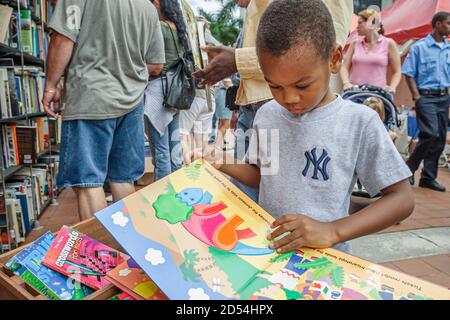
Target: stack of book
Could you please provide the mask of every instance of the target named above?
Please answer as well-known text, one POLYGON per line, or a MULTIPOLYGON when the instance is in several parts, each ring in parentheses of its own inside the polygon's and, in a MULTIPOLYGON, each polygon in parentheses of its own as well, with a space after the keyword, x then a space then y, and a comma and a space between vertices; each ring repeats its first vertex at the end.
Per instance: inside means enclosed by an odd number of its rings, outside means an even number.
MULTIPOLYGON (((106 277, 107 272, 128 260, 128 256, 101 243, 73 229, 63 226, 56 237, 48 232, 21 251, 8 261, 7 267, 31 286, 51 300, 77 300, 82 299, 94 291, 110 285, 106 277)), ((122 300, 131 300, 122 294, 115 298, 122 300)))

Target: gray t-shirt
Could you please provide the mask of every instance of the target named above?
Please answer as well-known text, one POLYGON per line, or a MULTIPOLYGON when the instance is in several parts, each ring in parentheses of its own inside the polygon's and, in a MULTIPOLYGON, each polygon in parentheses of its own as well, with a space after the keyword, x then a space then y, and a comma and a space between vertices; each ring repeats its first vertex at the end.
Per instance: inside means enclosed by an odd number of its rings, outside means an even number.
POLYGON ((116 118, 124 115, 134 110, 142 100, 148 80, 147 64, 163 64, 165 60, 163 39, 156 9, 149 0, 135 0, 131 1, 115 0, 59 0, 54 11, 49 27, 53 30, 71 39, 75 44, 72 57, 65 76, 65 94, 63 98, 63 120, 86 119, 95 120, 116 118))
MULTIPOLYGON (((259 202, 264 209, 277 218, 285 214, 302 214, 323 222, 333 221, 348 216, 350 198, 352 190, 358 177, 371 196, 378 194, 382 189, 408 178, 411 174, 395 147, 377 113, 366 106, 347 101, 338 96, 333 102, 326 106, 314 110, 302 116, 294 116, 274 100, 267 103, 258 111, 254 121, 254 129, 246 161, 261 167, 261 175, 259 202)), ((335 247, 350 253, 351 249, 346 242, 335 247)))

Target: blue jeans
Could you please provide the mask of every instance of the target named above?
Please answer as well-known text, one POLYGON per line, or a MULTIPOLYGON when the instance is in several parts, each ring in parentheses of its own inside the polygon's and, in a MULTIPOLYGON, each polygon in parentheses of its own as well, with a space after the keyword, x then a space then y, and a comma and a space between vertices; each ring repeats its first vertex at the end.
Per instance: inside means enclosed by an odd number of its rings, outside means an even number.
POLYGON ((60 167, 57 179, 57 185, 62 188, 74 187, 89 188, 103 187, 105 181, 116 183, 131 183, 138 180, 144 174, 145 160, 144 132, 143 121, 143 102, 135 110, 118 118, 102 120, 71 120, 62 122, 61 135, 60 167))
POLYGON ((151 123, 146 118, 146 130, 148 133, 150 140, 150 146, 154 168, 154 180, 156 181, 163 178, 182 167, 182 158, 179 134, 179 113, 177 113, 165 130, 163 135, 161 136, 151 123))
MULTIPOLYGON (((235 157, 237 159, 242 160, 244 159, 249 146, 250 140, 250 135, 248 132, 253 126, 254 119, 258 110, 262 103, 251 105, 239 108, 239 115, 236 127, 236 134, 235 157), (245 146, 245 148, 239 147, 241 146, 245 146)), ((242 191, 254 201, 258 203, 259 195, 259 191, 239 182, 235 179, 231 179, 232 183, 233 183, 242 191)))

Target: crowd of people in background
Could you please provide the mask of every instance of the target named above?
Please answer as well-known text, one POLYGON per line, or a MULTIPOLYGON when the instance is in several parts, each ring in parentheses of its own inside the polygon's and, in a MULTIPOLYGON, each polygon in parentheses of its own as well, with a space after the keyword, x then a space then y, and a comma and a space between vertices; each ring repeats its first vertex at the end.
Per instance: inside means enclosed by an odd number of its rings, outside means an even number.
MULTIPOLYGON (((344 56, 343 52, 353 11, 353 1, 320 0, 234 0, 241 7, 247 9, 243 27, 234 47, 217 46, 204 48, 210 57, 207 67, 192 74, 198 79, 194 102, 188 110, 165 108, 163 79, 168 67, 191 49, 179 0, 94 1, 80 0, 59 0, 49 26, 53 31, 47 63, 47 79, 43 103, 49 116, 56 117, 62 112, 61 160, 58 185, 76 190, 81 218, 85 219, 106 206, 103 184, 109 182, 115 201, 135 192, 134 184, 144 173, 145 154, 144 139, 149 140, 156 182, 198 157, 229 153, 243 166, 239 168, 218 165, 242 191, 278 217, 278 224, 294 235, 288 242, 275 242, 275 248, 284 251, 307 244, 316 247, 336 245, 347 251, 346 240, 384 228, 403 219, 411 212, 409 183, 405 188, 404 180, 414 184, 414 173, 424 159, 424 167, 419 186, 441 191, 446 189, 437 182, 437 161, 445 146, 450 100, 450 45, 446 39, 450 34, 450 12, 440 12, 432 19, 433 33, 413 46, 402 67, 396 42, 383 36, 383 27, 379 12, 370 9, 360 12, 357 31, 360 37, 352 43, 344 56), (317 146, 312 133, 324 136, 331 128, 312 127, 310 122, 323 121, 329 111, 341 108, 345 114, 335 115, 345 123, 350 122, 351 106, 329 89, 337 87, 340 75, 343 92, 356 86, 370 84, 381 88, 393 97, 404 73, 414 98, 421 140, 405 166, 393 152, 396 133, 378 130, 384 118, 383 100, 369 99, 363 103, 376 111, 379 119, 367 124, 368 118, 360 121, 373 129, 364 140, 367 146, 360 145, 350 152, 355 158, 342 160, 355 171, 347 172, 332 166, 336 170, 329 176, 326 161, 335 161, 336 146, 328 146, 334 153, 328 153, 324 145, 317 146), (261 174, 264 155, 258 153, 256 165, 248 166, 251 145, 257 141, 251 128, 266 127, 290 132, 281 143, 287 154, 280 154, 282 173, 271 178, 261 174), (365 182, 371 194, 382 196, 378 203, 361 213, 368 221, 347 217, 349 189, 336 181, 336 177, 351 183, 356 176, 365 182), (283 194, 283 184, 291 179, 290 170, 304 171, 291 185, 312 197, 301 201, 295 195, 283 194), (313 190, 337 194, 332 200, 340 208, 318 204, 313 190), (305 226, 331 237, 325 242, 306 236, 305 226), (295 22, 291 13, 282 10, 292 8, 314 32, 295 22), (232 111, 227 92, 233 87, 238 90, 232 103, 239 106, 239 111, 232 111), (305 55, 304 61, 295 66, 286 57, 290 54, 297 59, 301 50, 305 55), (381 171, 382 164, 391 160, 395 173, 381 171), (305 168, 296 168, 292 154, 307 162, 305 168), (333 237, 334 228, 343 228, 348 234, 338 239, 333 237), (313 11, 318 20, 309 19, 298 7, 313 11), (382 152, 375 160, 370 157, 368 146, 382 152), (293 132, 310 137, 312 142, 298 141, 293 132), (339 216, 324 216, 316 210, 332 210, 339 216), (309 58, 312 65, 321 62, 316 71, 304 64, 309 58), (307 178, 311 162, 315 170, 312 180, 307 178), (59 83, 64 74, 63 104, 59 83), (286 215, 288 209, 307 215, 286 215), (338 218, 348 222, 329 227, 338 218), (297 148, 310 148, 297 155, 297 148), (371 214, 386 208, 382 215, 371 214), (287 19, 284 26, 276 19, 287 19), (273 36, 277 29, 284 34, 273 36), (293 70, 301 70, 304 74, 295 74, 293 70), (309 135, 296 124, 308 129, 309 135), (323 187, 330 179, 334 184, 323 187), (290 65, 283 76, 279 73, 290 65)), ((353 116, 374 118, 368 107, 353 116)), ((356 135, 338 130, 340 135, 348 135, 348 143, 356 142, 356 135)))

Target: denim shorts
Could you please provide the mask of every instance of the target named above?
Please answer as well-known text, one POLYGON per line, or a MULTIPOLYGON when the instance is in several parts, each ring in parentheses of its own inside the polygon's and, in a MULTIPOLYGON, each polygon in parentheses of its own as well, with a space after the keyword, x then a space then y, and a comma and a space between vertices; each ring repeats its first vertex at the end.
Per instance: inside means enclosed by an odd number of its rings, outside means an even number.
POLYGON ((85 188, 102 187, 105 181, 116 183, 132 183, 143 176, 145 167, 145 154, 143 117, 144 105, 142 101, 135 110, 118 118, 102 120, 71 120, 62 122, 61 135, 60 167, 57 179, 57 184, 59 188, 78 187, 85 188))

